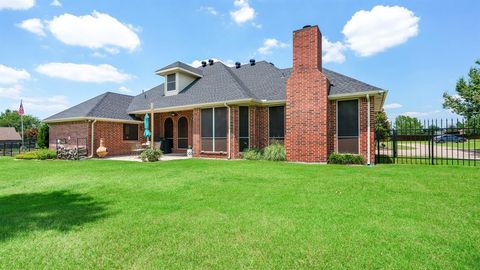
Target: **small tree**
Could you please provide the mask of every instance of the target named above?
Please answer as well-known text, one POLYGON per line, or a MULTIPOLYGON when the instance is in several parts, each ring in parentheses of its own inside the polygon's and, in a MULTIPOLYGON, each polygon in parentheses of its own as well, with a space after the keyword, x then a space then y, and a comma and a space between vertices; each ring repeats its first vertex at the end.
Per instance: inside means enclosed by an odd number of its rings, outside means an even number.
MULTIPOLYGON (((469 121, 474 117, 480 117, 480 69, 475 67, 471 67, 468 76, 468 81, 461 77, 457 82, 455 90, 457 94, 455 95, 449 95, 446 91, 443 95, 444 101, 442 106, 446 109, 450 109, 454 112, 464 117, 469 121)), ((480 66, 480 60, 476 60, 476 64, 480 66)))
POLYGON ((39 130, 38 128, 37 143, 38 147, 43 148, 48 148, 49 146, 49 127, 46 123, 42 123, 40 126, 39 130))
POLYGON ((395 127, 397 130, 397 134, 400 135, 424 134, 423 128, 423 126, 421 123, 416 117, 412 117, 403 115, 399 115, 395 120, 395 127))
POLYGON ((376 135, 378 139, 385 139, 389 137, 391 132, 391 126, 387 116, 384 110, 381 111, 376 113, 375 116, 375 127, 376 135))
MULTIPOLYGON (((18 115, 17 111, 13 111, 8 109, 4 112, 0 113, 0 127, 14 127, 18 133, 21 131, 21 119, 20 115, 18 115)), ((38 118, 31 115, 23 115, 24 130, 30 129, 28 128, 36 127, 40 124, 40 120, 38 118)))

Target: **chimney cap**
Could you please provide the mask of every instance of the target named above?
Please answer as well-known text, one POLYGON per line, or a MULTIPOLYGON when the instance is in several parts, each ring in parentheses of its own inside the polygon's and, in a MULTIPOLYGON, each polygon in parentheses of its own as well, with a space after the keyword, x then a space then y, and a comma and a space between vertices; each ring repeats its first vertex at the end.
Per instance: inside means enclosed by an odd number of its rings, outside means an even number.
POLYGON ((250 64, 251 66, 255 65, 255 59, 250 59, 250 64))
POLYGON ((304 28, 303 29, 311 27, 311 25, 306 25, 302 27, 304 28))

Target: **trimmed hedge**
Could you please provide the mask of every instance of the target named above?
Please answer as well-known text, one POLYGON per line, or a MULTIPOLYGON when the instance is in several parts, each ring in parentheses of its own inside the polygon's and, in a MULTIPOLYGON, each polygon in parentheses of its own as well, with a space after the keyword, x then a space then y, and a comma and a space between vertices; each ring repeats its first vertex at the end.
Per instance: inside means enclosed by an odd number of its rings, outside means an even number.
POLYGON ((331 164, 345 164, 343 165, 352 164, 364 164, 364 159, 361 155, 353 154, 349 154, 331 153, 328 159, 328 163, 331 164))
POLYGON ((22 153, 15 156, 16 159, 20 159, 31 160, 35 159, 39 160, 56 159, 57 156, 56 151, 48 149, 40 149, 32 151, 23 153, 22 153))
POLYGON ((139 155, 140 159, 144 162, 154 162, 159 161, 160 157, 164 154, 163 153, 161 150, 157 149, 146 149, 139 155))

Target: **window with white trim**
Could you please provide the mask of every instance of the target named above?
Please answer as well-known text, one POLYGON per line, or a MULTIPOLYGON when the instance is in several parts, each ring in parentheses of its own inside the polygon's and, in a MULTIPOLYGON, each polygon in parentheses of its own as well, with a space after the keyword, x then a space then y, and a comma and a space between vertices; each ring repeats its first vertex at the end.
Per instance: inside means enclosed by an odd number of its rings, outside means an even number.
POLYGON ((227 125, 227 108, 223 107, 217 108, 201 109, 201 147, 202 151, 211 152, 227 152, 227 132, 228 134, 227 125))
POLYGON ((174 73, 175 74, 171 74, 167 75, 167 91, 172 91, 176 90, 176 74, 174 73))

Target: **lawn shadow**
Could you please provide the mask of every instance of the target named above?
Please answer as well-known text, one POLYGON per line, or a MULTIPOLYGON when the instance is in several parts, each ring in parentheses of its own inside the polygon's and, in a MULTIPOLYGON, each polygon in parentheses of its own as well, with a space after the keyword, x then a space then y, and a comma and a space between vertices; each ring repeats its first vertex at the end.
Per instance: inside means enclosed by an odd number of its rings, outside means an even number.
POLYGON ((62 191, 16 194, 0 197, 0 241, 5 241, 16 236, 27 234, 34 231, 45 230, 55 230, 63 232, 69 231, 86 223, 93 222, 107 216, 105 212, 106 208, 105 203, 96 201, 93 197, 86 195, 62 190, 62 191))

